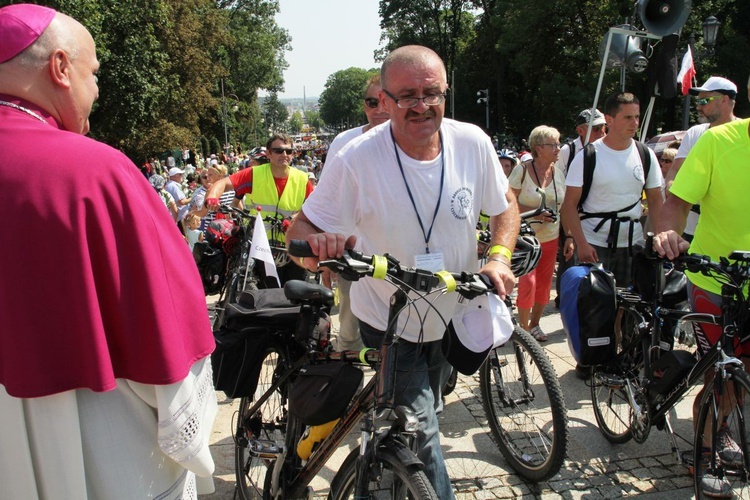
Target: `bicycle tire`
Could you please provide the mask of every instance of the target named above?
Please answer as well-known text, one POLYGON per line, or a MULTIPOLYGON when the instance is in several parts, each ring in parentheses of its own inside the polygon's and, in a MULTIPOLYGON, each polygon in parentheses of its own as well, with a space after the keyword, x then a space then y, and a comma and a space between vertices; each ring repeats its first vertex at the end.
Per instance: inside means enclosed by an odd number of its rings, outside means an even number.
POLYGON ((632 340, 636 338, 638 322, 635 317, 624 308, 620 308, 616 326, 618 353, 618 362, 607 366, 594 366, 591 372, 590 384, 592 404, 596 421, 601 433, 611 444, 623 444, 633 439, 633 430, 634 418, 628 396, 625 389, 624 380, 630 373, 638 373, 641 369, 643 360, 642 355, 643 351, 640 343, 633 345, 632 340), (621 351, 624 346, 630 346, 629 352, 625 353, 621 351))
MULTIPOLYGON (((437 500, 437 495, 425 474, 417 465, 405 465, 394 453, 385 448, 380 448, 377 452, 377 458, 383 466, 380 482, 371 481, 368 487, 370 494, 370 499, 390 499, 399 500, 408 498, 415 500, 437 500), (394 485, 394 475, 398 481, 394 485)), ((342 500, 354 498, 354 488, 356 480, 356 462, 360 452, 359 448, 355 448, 347 457, 332 481, 328 500, 342 500)))
POLYGON ((530 333, 516 326, 510 339, 504 346, 494 349, 490 356, 480 368, 480 385, 482 402, 494 440, 502 454, 516 472, 527 480, 535 482, 547 479, 558 473, 564 462, 567 453, 568 433, 567 413, 559 380, 551 363, 543 349, 530 333))
POLYGON ((242 397, 240 402, 235 429, 235 470, 237 489, 242 499, 249 500, 264 498, 268 493, 265 487, 267 470, 272 468, 275 462, 275 456, 263 458, 250 449, 255 445, 267 446, 285 441, 287 414, 287 400, 291 382, 283 383, 258 410, 253 416, 249 414, 255 400, 265 393, 279 375, 285 372, 291 364, 284 350, 273 344, 267 348, 254 397, 242 397))
MULTIPOLYGON (((704 457, 702 449, 704 444, 714 442, 704 439, 707 421, 713 417, 718 408, 717 394, 711 386, 704 392, 699 411, 695 436, 693 461, 694 467, 694 488, 696 499, 716 497, 703 492, 702 481, 714 481, 718 478, 724 478, 730 494, 735 498, 750 498, 750 480, 747 472, 750 468, 750 420, 745 420, 750 414, 750 376, 745 372, 743 367, 728 366, 727 370, 733 383, 734 401, 726 422, 742 456, 730 456, 735 454, 721 453, 717 448, 717 455, 713 461, 704 457)), ((715 441, 719 426, 711 423, 708 430, 715 441)), ((725 387, 727 394, 730 389, 725 387)))

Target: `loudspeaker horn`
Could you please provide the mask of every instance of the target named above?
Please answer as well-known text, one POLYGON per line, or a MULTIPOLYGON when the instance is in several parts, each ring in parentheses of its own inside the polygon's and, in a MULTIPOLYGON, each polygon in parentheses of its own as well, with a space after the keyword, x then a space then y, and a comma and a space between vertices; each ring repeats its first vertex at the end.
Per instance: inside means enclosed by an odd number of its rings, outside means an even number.
MULTIPOLYGON (((631 71, 637 73, 641 73, 645 71, 648 64, 648 60, 641 48, 641 40, 639 37, 626 35, 617 33, 613 34, 607 61, 603 60, 606 47, 607 36, 606 34, 599 46, 599 57, 607 68, 614 68, 624 66, 631 71)), ((636 31, 631 25, 620 25, 615 27, 626 30, 636 31)))
POLYGON ((638 0, 637 8, 639 16, 643 24, 647 31, 658 36, 666 36, 675 33, 681 29, 689 16, 692 4, 692 0, 638 0))

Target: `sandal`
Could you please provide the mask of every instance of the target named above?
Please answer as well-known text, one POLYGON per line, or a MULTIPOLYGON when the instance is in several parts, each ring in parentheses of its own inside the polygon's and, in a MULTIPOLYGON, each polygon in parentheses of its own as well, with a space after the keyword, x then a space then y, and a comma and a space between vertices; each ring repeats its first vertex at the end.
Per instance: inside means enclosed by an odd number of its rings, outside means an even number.
POLYGON ((529 332, 534 338, 536 340, 539 342, 546 342, 548 339, 547 335, 541 330, 540 326, 536 326, 532 328, 531 328, 529 332))

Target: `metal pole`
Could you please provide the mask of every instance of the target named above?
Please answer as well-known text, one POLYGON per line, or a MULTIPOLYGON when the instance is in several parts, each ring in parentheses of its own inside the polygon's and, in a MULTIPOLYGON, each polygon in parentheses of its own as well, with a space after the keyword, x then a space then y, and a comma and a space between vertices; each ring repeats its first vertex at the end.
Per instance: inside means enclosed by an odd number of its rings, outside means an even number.
POLYGON ((487 91, 487 95, 485 103, 486 103, 486 128, 488 135, 489 133, 489 121, 490 117, 489 98, 489 88, 487 91))
POLYGON ((588 145, 592 129, 591 125, 593 121, 595 109, 596 110, 605 72, 607 67, 607 63, 611 45, 613 33, 613 28, 610 28, 608 32, 606 45, 602 60, 599 78, 595 94, 594 102, 591 109, 590 118, 585 139, 583 143, 588 145))
POLYGON ((451 91, 450 95, 451 109, 451 118, 455 120, 455 70, 451 70, 451 91))
POLYGON ((224 92, 224 80, 222 77, 221 81, 222 101, 222 106, 223 122, 225 139, 224 148, 225 152, 229 151, 228 150, 228 136, 227 123, 226 104, 224 92))

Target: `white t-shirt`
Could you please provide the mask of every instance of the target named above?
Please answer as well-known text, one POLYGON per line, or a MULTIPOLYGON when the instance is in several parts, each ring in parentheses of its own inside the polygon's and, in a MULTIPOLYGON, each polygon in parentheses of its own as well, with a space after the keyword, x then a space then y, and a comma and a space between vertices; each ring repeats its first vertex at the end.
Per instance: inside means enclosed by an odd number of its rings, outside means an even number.
MULTIPOLYGON (((689 128, 683 137, 675 159, 685 159, 699 138, 709 129, 710 125, 709 123, 702 123, 689 128)), ((684 231, 685 234, 693 235, 697 226, 699 218, 699 213, 696 211, 689 210, 684 231)))
POLYGON ((354 139, 360 136, 364 133, 364 126, 359 126, 342 132, 336 136, 329 146, 326 155, 327 161, 329 161, 347 144, 354 139))
MULTIPOLYGON (((644 170, 639 153, 633 140, 629 149, 621 151, 612 150, 600 139, 593 142, 596 153, 596 166, 588 196, 583 205, 584 212, 591 213, 612 212, 635 204, 629 211, 619 213, 619 217, 627 217, 637 221, 641 216, 641 204, 635 202, 640 201, 644 187, 644 170)), ((587 243, 606 248, 610 221, 606 221, 597 233, 593 229, 602 221, 595 217, 580 221, 587 243)), ((583 187, 583 154, 578 154, 571 164, 566 180, 566 186, 583 187)), ((654 152, 648 148, 652 160, 648 178, 645 184, 646 189, 662 187, 663 183, 662 175, 654 152)), ((617 244, 618 248, 628 247, 629 224, 625 223, 620 226, 617 244)), ((640 223, 635 223, 633 229, 633 243, 637 242, 643 238, 642 229, 640 223)))
POLYGON ((575 155, 582 150, 583 146, 581 137, 579 136, 574 140, 572 145, 573 151, 568 143, 564 144, 560 151, 558 156, 558 160, 555 165, 556 170, 562 173, 564 178, 567 174, 568 162, 571 154, 575 155))
MULTIPOLYGON (((398 153, 414 202, 412 203, 399 167, 389 122, 379 125, 346 145, 324 168, 331 172, 325 176, 303 206, 303 212, 322 231, 358 236, 357 249, 368 255, 390 253, 405 266, 416 266, 416 255, 425 254, 425 238, 417 218, 418 212, 426 233, 432 225, 429 245, 431 254, 442 253, 444 269, 451 271, 473 271, 477 270, 476 247, 476 225, 481 211, 490 215, 501 214, 508 207, 505 195, 508 185, 489 137, 476 126, 443 118, 441 129, 444 146, 444 182, 437 215, 433 218, 438 199, 443 154, 430 161, 416 161, 398 149, 398 153)), ((386 330, 388 305, 395 288, 385 281, 368 278, 353 283, 351 292, 352 310, 359 319, 380 330, 386 330)), ((425 319, 423 341, 434 341, 442 338, 445 328, 439 315, 423 300, 416 304, 418 311, 405 311, 400 315, 398 332, 408 341, 416 342, 420 336, 420 316, 425 319)), ((446 321, 451 317, 457 299, 456 294, 446 294, 433 301, 446 321)))

